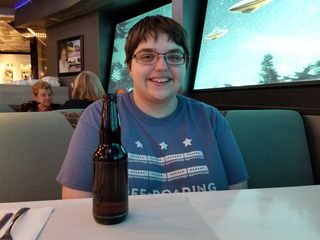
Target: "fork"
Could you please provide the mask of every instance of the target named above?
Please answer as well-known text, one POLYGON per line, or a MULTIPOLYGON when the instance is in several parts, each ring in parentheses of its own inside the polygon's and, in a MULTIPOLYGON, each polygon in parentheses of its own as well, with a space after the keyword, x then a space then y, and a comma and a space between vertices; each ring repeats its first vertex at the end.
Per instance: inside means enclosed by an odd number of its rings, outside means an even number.
POLYGON ((13 218, 10 222, 9 225, 4 234, 0 239, 1 240, 13 240, 12 236, 11 235, 11 229, 14 224, 19 217, 25 212, 29 210, 31 208, 26 207, 24 208, 22 208, 18 210, 15 214, 13 218))

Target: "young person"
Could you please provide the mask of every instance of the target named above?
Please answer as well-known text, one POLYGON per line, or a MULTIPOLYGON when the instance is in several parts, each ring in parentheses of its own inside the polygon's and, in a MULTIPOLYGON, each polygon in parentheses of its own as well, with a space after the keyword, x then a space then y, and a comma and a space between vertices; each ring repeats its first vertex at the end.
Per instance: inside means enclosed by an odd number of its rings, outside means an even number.
POLYGON ((53 90, 51 84, 45 81, 39 80, 32 86, 33 98, 35 100, 24 103, 23 103, 20 110, 26 112, 49 111, 55 110, 60 108, 61 104, 52 103, 53 90))
MULTIPOLYGON (((222 190, 240 188, 246 188, 248 175, 243 159, 227 122, 216 108, 203 103, 178 94, 181 87, 189 60, 189 49, 185 31, 182 26, 170 18, 158 15, 146 17, 134 25, 129 32, 125 45, 126 61, 133 83, 133 92, 118 94, 118 106, 121 125, 122 142, 128 153, 129 194, 145 194, 196 191, 222 190), (144 172, 143 178, 135 172, 144 172)), ((97 101, 89 106, 84 112, 75 130, 64 162, 57 179, 63 186, 62 198, 71 198, 90 197, 92 189, 92 155, 99 142, 99 133, 102 101, 97 101)))
POLYGON ((78 74, 74 82, 74 87, 72 93, 72 99, 69 100, 64 103, 61 107, 61 109, 84 108, 85 108, 95 101, 102 99, 103 95, 105 95, 105 92, 103 88, 99 78, 97 75, 90 71, 83 71, 79 74, 78 74))

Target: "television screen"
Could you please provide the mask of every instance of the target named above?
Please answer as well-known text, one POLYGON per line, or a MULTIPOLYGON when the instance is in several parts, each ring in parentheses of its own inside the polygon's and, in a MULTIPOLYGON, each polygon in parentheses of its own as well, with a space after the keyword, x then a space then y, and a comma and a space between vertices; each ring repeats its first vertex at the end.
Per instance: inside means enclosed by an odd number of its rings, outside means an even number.
POLYGON ((201 42, 201 46, 194 89, 203 89, 231 87, 280 83, 284 82, 289 83, 306 80, 320 79, 320 33, 319 29, 320 1, 316 0, 301 1, 297 0, 282 0, 276 1, 266 0, 262 1, 252 0, 225 0, 223 1, 208 1, 204 27, 201 42))

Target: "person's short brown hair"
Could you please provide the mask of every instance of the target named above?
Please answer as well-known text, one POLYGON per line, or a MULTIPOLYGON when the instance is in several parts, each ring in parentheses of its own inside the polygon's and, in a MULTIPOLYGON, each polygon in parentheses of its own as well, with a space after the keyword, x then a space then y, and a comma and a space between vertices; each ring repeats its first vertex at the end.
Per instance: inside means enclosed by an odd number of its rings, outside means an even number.
POLYGON ((48 83, 48 82, 41 80, 39 80, 33 85, 32 90, 34 96, 38 96, 37 95, 39 91, 39 89, 49 89, 52 95, 53 91, 51 84, 48 83))
POLYGON ((171 18, 160 15, 155 15, 153 16, 148 16, 139 21, 130 29, 126 40, 125 47, 126 59, 125 61, 129 69, 131 68, 131 61, 135 51, 140 43, 143 41, 147 41, 147 38, 151 36, 157 40, 159 34, 162 33, 168 34, 169 40, 171 40, 183 48, 186 59, 186 66, 188 66, 190 53, 189 49, 189 45, 186 31, 179 23, 175 21, 171 18))

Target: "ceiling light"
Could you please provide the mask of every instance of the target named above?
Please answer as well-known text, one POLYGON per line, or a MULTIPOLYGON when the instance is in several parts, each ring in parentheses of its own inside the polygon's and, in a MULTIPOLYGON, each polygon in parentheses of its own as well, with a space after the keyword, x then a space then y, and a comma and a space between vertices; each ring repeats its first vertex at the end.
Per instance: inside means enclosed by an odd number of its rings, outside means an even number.
POLYGON ((27 29, 34 37, 36 34, 31 28, 27 28, 27 29))
POLYGON ((28 38, 34 37, 41 38, 46 38, 46 33, 42 33, 34 32, 31 28, 27 28, 27 30, 30 32, 28 33, 21 34, 25 37, 28 38))
POLYGON ((30 38, 34 37, 41 38, 46 38, 46 33, 35 33, 35 35, 30 33, 23 33, 22 36, 26 38, 30 38))

